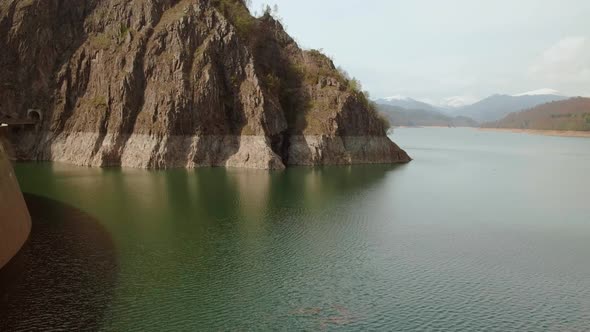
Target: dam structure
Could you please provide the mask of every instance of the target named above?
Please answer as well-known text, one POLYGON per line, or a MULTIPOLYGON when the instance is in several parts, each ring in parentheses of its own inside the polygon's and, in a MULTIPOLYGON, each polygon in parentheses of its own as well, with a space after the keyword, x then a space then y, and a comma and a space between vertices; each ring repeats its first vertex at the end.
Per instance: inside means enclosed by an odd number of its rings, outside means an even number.
POLYGON ((4 126, 0 128, 0 269, 3 267, 15 256, 26 241, 31 231, 31 219, 25 202, 8 156, 7 147, 4 146, 2 137, 8 128, 4 126))

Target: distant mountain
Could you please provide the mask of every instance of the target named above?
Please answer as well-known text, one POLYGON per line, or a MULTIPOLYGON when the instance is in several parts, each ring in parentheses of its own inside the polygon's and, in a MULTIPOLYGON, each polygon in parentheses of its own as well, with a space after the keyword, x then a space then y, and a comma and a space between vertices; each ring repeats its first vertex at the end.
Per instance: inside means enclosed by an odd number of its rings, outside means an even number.
POLYGON ((569 98, 554 94, 541 94, 547 92, 556 93, 555 90, 544 90, 532 91, 524 94, 514 95, 494 95, 473 104, 452 110, 452 114, 456 116, 466 116, 480 122, 489 122, 499 120, 511 113, 527 109, 549 102, 563 100, 569 98))
POLYGON ((377 104, 393 106, 400 107, 406 109, 412 109, 423 110, 436 111, 437 109, 436 107, 427 103, 416 100, 411 98, 397 95, 399 96, 395 96, 379 99, 375 101, 377 104))
POLYGON ((474 127, 478 126, 478 122, 466 117, 452 117, 437 111, 420 109, 407 109, 397 106, 377 104, 378 111, 384 115, 390 122, 394 126, 434 126, 457 127, 474 127))
POLYGON ((527 92, 513 95, 514 96, 522 96, 531 95, 529 96, 538 95, 560 95, 560 94, 557 90, 546 88, 542 89, 527 92))
POLYGON ((454 96, 452 97, 447 97, 440 101, 440 110, 446 113, 454 109, 465 106, 470 105, 478 101, 477 97, 467 96, 454 96))
POLYGON ((572 131, 590 131, 590 98, 577 97, 565 100, 552 102, 537 106, 525 111, 513 113, 498 121, 486 123, 481 127, 494 128, 519 129, 549 130, 572 131))

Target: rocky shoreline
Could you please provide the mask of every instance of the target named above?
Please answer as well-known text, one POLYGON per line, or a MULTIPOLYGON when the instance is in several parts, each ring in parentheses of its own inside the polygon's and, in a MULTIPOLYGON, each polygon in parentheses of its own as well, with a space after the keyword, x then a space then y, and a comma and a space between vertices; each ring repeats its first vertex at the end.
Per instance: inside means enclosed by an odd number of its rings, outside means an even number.
MULTIPOLYGON (((97 139, 98 133, 74 133, 66 135, 55 135, 55 133, 44 133, 45 141, 38 142, 34 136, 29 136, 30 144, 30 155, 36 155, 35 160, 22 153, 18 159, 25 160, 54 161, 84 166, 93 166, 102 167, 117 166, 137 168, 189 168, 213 166, 250 168, 255 169, 283 169, 289 166, 345 165, 354 164, 386 164, 411 161, 410 157, 387 137, 377 136, 353 136, 333 137, 317 135, 291 136, 285 151, 280 155, 273 151, 273 139, 266 136, 170 136, 162 138, 135 134, 124 138, 126 142, 120 156, 115 159, 104 158, 108 153, 95 153, 92 149, 97 139)), ((108 141, 113 141, 115 137, 104 137, 108 141)), ((103 148, 108 149, 111 145, 104 144, 103 148)), ((21 147, 26 146, 26 142, 21 142, 21 147)))

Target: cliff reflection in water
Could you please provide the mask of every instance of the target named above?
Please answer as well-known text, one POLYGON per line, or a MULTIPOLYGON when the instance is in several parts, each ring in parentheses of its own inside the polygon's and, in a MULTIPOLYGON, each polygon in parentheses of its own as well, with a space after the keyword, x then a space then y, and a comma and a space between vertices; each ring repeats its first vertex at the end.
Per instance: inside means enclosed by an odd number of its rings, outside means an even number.
MULTIPOLYGON (((53 252, 52 248, 37 248, 27 271, 48 271, 40 286, 48 287, 49 292, 37 289, 25 293, 33 302, 35 293, 46 293, 45 299, 39 298, 36 303, 49 303, 50 311, 74 312, 68 317, 85 316, 80 311, 96 314, 91 325, 97 320, 102 330, 170 329, 170 321, 186 321, 186 327, 224 328, 229 314, 235 319, 233 326, 247 326, 257 316, 243 307, 266 297, 265 305, 252 309, 273 315, 287 314, 300 305, 277 313, 273 300, 293 300, 285 292, 286 281, 298 277, 305 264, 322 265, 319 244, 334 245, 323 239, 325 232, 318 231, 325 221, 338 223, 340 231, 345 231, 348 220, 329 219, 328 215, 335 216, 347 213, 335 203, 352 195, 361 194, 377 184, 392 170, 393 166, 365 166, 312 168, 294 168, 283 172, 214 168, 159 171, 83 168, 57 164, 24 164, 16 167, 24 191, 49 196, 60 201, 65 201, 95 217, 104 229, 103 234, 92 230, 97 226, 82 221, 77 225, 74 219, 79 215, 59 206, 34 208, 39 217, 42 210, 50 209, 57 220, 65 216, 64 224, 48 233, 45 225, 36 228, 37 235, 47 246, 78 245, 75 238, 65 241, 57 236, 63 226, 90 232, 98 238, 78 237, 86 246, 64 249, 63 262, 44 261, 40 252, 53 252), (78 296, 94 303, 99 309, 83 305, 68 309, 50 304, 63 296, 76 302, 78 296), (98 280, 84 279, 73 283, 72 289, 59 287, 61 281, 93 274, 98 280), (69 271, 65 278, 51 266, 72 266, 82 272, 69 271)), ((43 320, 43 310, 39 307, 40 317, 35 323, 43 320)), ((346 255, 349 249, 337 251, 338 255, 346 255)), ((14 313, 30 310, 12 308, 14 313)), ((23 280, 23 285, 37 281, 23 280)))
POLYGON ((30 238, 18 255, 4 268, 0 272, 0 331, 65 330, 98 330, 105 311, 110 304, 118 270, 114 246, 109 235, 99 223, 88 215, 74 208, 53 200, 33 195, 24 195, 33 220, 33 226, 30 238))

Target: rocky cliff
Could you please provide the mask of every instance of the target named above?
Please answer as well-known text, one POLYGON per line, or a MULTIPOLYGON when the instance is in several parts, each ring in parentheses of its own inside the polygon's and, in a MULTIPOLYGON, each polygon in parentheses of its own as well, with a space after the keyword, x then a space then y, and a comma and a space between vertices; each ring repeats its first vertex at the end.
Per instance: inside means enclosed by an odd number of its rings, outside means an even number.
POLYGON ((35 127, 14 130, 10 136, 19 158, 33 160, 51 160, 91 166, 123 166, 149 168, 219 166, 279 169, 289 165, 304 165, 409 162, 408 155, 387 138, 385 124, 355 85, 335 68, 331 60, 317 51, 303 51, 285 32, 281 24, 268 14, 258 18, 252 17, 241 0, 3 0, 0 6, 0 115, 17 118, 34 115, 40 121, 35 127))
POLYGON ((15 255, 27 239, 31 228, 31 221, 28 211, 11 166, 7 158, 1 139, 2 132, 3 128, 0 128, 0 269, 15 255))

